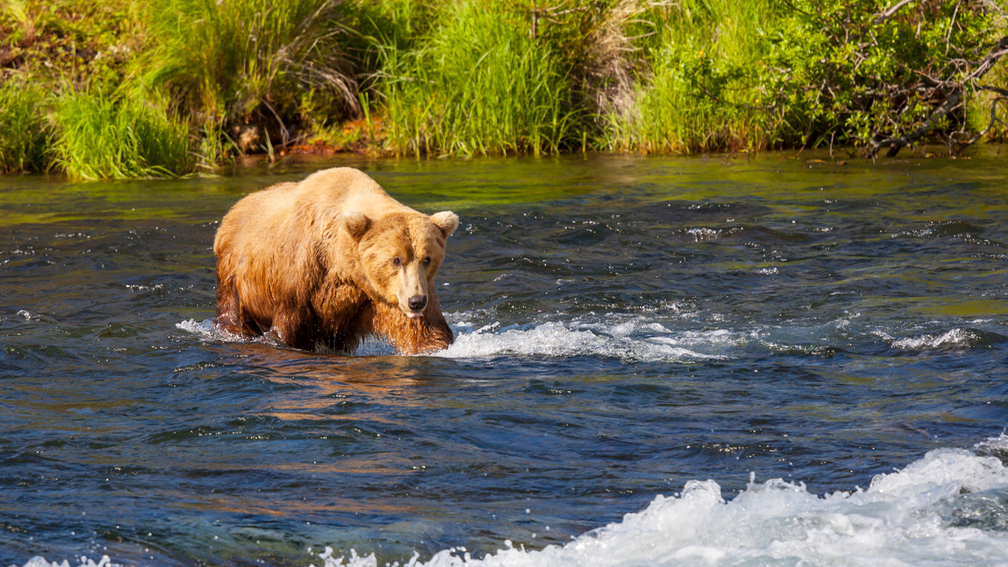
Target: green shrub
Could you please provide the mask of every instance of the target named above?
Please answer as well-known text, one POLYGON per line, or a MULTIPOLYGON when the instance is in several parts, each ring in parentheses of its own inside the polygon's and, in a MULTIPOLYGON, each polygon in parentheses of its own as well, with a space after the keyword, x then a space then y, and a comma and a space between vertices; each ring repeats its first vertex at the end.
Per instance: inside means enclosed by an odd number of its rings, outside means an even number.
MULTIPOLYGON (((932 2, 910 4, 886 18, 880 16, 892 4, 887 0, 855 0, 847 3, 822 0, 754 0, 747 2, 684 0, 671 7, 652 10, 649 15, 657 33, 642 46, 648 53, 653 73, 639 82, 636 112, 610 118, 612 133, 608 146, 643 151, 699 151, 817 146, 836 143, 868 146, 927 125, 937 105, 948 97, 974 88, 965 78, 969 68, 982 58, 998 30, 989 11, 980 4, 932 2)), ((966 110, 960 107, 932 125, 949 134, 965 128, 966 110)))
POLYGON ((188 151, 188 124, 168 115, 163 106, 132 97, 113 97, 99 91, 69 91, 57 100, 56 118, 58 133, 55 145, 55 163, 74 179, 126 178, 181 175, 191 170, 191 160, 188 151))
POLYGON ((40 89, 11 80, 0 86, 0 171, 5 173, 33 171, 38 172, 44 170, 48 164, 48 156, 51 140, 43 106, 45 97, 40 89))
MULTIPOLYGON (((768 36, 770 47, 768 66, 778 69, 789 81, 778 81, 779 93, 773 102, 784 118, 783 143, 799 146, 823 145, 828 141, 865 146, 878 137, 903 134, 920 126, 956 88, 951 86, 964 78, 963 60, 978 60, 993 28, 987 14, 977 5, 936 2, 910 4, 884 20, 880 16, 891 4, 883 0, 859 0, 842 3, 831 3, 820 0, 802 0, 795 3, 796 11, 774 35, 768 36), (939 87, 935 83, 946 83, 949 87, 939 87)), ((953 121, 936 125, 940 131, 952 131, 962 125, 965 115, 961 108, 948 117, 953 121)))

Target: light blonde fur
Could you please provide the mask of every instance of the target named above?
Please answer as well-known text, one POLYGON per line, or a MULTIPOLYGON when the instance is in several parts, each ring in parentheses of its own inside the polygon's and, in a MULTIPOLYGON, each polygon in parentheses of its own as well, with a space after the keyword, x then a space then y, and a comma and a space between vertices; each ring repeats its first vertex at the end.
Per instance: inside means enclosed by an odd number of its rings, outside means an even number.
POLYGON ((454 338, 441 312, 433 281, 444 256, 445 240, 458 227, 458 217, 448 210, 429 216, 399 203, 363 172, 345 167, 316 172, 299 183, 281 183, 243 198, 225 216, 213 242, 217 261, 217 324, 233 333, 249 336, 271 333, 290 346, 310 350, 321 344, 340 351, 352 351, 366 335, 376 334, 392 342, 402 354, 414 354, 446 348, 454 338), (410 304, 425 298, 425 308, 410 304))

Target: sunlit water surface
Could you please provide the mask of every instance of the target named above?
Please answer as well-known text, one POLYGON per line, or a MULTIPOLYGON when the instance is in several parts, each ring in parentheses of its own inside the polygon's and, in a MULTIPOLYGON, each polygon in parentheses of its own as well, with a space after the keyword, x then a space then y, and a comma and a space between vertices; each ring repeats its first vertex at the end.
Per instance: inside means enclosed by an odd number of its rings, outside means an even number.
POLYGON ((1008 436, 1008 181, 1003 157, 834 163, 767 155, 754 159, 583 157, 457 161, 329 161, 247 170, 216 178, 81 184, 35 177, 0 178, 0 565, 368 565, 403 564, 572 565, 1008 565, 1008 436), (219 219, 241 196, 277 181, 295 180, 320 167, 347 164, 364 168, 400 200, 425 212, 452 209, 463 219, 439 275, 438 294, 458 341, 436 357, 398 357, 384 344, 369 342, 353 357, 303 352, 222 336, 213 327, 215 287, 212 241, 219 219))

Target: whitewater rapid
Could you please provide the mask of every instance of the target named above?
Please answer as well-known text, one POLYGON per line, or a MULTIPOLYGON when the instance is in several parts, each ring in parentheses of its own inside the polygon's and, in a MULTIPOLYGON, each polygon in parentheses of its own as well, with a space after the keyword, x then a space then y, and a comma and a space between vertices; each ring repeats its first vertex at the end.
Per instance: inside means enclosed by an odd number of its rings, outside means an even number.
MULTIPOLYGON (((810 494, 803 484, 774 479, 758 482, 754 479, 737 496, 724 495, 716 480, 690 480, 679 493, 656 496, 644 510, 626 514, 622 520, 590 531, 561 546, 551 545, 536 551, 513 546, 509 540, 496 552, 475 558, 463 548, 445 549, 426 559, 416 553, 391 567, 482 567, 788 566, 1008 566, 1008 476, 1001 459, 1008 457, 1008 434, 977 443, 972 450, 946 448, 933 450, 901 470, 876 476, 868 487, 822 495, 810 494)), ((323 544, 312 551, 317 559, 313 567, 378 567, 374 555, 360 556, 353 549, 338 553, 323 544)), ((23 567, 118 567, 107 556, 96 560, 84 557, 55 563, 36 556, 23 567)))

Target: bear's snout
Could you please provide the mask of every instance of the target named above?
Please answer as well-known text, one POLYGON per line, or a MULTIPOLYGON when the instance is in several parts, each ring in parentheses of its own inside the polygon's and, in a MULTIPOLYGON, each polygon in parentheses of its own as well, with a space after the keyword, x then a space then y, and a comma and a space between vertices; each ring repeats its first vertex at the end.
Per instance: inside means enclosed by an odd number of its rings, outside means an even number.
POLYGON ((423 295, 416 295, 408 298, 408 305, 411 310, 418 316, 421 311, 426 307, 427 303, 427 296, 423 295))

